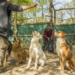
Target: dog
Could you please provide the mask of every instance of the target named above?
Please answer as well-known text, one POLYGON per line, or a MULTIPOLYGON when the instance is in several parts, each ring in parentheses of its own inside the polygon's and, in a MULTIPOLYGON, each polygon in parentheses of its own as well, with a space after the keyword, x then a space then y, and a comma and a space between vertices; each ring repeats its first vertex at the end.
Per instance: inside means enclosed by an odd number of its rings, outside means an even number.
POLYGON ((10 56, 12 49, 12 44, 9 40, 8 43, 6 50, 7 50, 5 54, 5 57, 3 65, 4 69, 6 66, 6 62, 10 56))
POLYGON ((75 71, 73 70, 75 66, 75 64, 74 66, 75 62, 74 57, 70 49, 66 43, 65 38, 66 33, 62 31, 57 31, 59 32, 55 32, 55 37, 57 37, 56 46, 56 51, 59 57, 60 64, 61 72, 64 73, 64 67, 65 67, 71 70, 70 72, 71 72, 75 71))
POLYGON ((27 68, 28 69, 33 58, 34 60, 35 58, 35 66, 34 70, 37 70, 37 65, 40 64, 42 66, 44 66, 46 61, 46 56, 43 51, 41 45, 39 43, 39 39, 43 38, 42 37, 42 35, 38 32, 34 30, 33 33, 33 39, 32 37, 31 42, 29 52, 29 60, 27 68))
POLYGON ((20 62, 24 61, 29 59, 29 54, 25 51, 21 45, 22 41, 20 38, 14 38, 14 39, 12 47, 12 52, 17 60, 16 65, 19 65, 20 62))

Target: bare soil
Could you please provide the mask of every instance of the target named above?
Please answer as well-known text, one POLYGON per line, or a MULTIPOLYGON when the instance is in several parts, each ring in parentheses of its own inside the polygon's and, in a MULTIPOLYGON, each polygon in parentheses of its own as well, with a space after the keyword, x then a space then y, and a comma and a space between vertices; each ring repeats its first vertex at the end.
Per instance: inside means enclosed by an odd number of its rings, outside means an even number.
MULTIPOLYGON (((26 68, 28 63, 21 63, 17 66, 15 65, 16 61, 15 57, 14 57, 12 53, 11 56, 9 60, 7 62, 7 67, 4 69, 0 69, 1 73, 0 71, 0 75, 71 75, 75 75, 75 72, 71 73, 68 72, 70 71, 65 69, 65 73, 63 74, 61 72, 59 69, 59 59, 57 54, 54 54, 46 52, 45 51, 47 59, 46 61, 46 65, 43 67, 38 66, 38 68, 36 72, 34 69, 34 62, 31 63, 30 68, 28 71, 26 68)), ((75 58, 75 50, 72 50, 72 52, 75 58)), ((74 70, 75 70, 75 69, 74 68, 74 70)))

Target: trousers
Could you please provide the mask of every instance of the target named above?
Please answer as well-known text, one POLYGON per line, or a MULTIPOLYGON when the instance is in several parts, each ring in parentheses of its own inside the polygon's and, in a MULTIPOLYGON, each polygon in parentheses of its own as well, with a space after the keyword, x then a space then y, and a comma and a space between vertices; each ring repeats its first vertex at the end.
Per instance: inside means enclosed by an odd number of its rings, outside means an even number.
POLYGON ((50 37, 49 41, 47 38, 43 37, 43 44, 42 48, 44 52, 45 50, 52 53, 54 52, 53 45, 53 39, 52 41, 50 37))
POLYGON ((0 66, 3 66, 5 55, 5 51, 6 53, 8 43, 8 39, 4 38, 5 37, 0 37, 0 66))

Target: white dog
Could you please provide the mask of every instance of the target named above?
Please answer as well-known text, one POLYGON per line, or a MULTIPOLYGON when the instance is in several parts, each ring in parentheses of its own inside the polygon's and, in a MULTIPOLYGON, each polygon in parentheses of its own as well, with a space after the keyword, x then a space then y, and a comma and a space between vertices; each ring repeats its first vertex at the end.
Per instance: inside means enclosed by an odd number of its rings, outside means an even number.
POLYGON ((40 44, 39 43, 39 39, 43 37, 42 36, 39 32, 35 31, 33 31, 33 37, 31 41, 29 53, 29 60, 27 68, 29 68, 31 61, 34 57, 35 61, 35 66, 34 70, 37 70, 37 66, 39 63, 42 67, 43 66, 45 65, 46 57, 44 53, 40 44))

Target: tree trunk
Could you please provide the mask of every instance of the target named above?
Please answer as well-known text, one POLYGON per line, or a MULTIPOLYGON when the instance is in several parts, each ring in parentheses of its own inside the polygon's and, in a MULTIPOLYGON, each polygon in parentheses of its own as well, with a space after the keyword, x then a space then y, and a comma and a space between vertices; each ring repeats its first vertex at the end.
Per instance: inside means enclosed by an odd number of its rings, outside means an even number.
POLYGON ((15 24, 14 28, 15 26, 14 37, 17 38, 17 12, 15 12, 15 24))
POLYGON ((53 12, 53 0, 50 0, 50 17, 51 15, 50 24, 51 28, 52 26, 52 24, 53 20, 52 22, 53 12))

